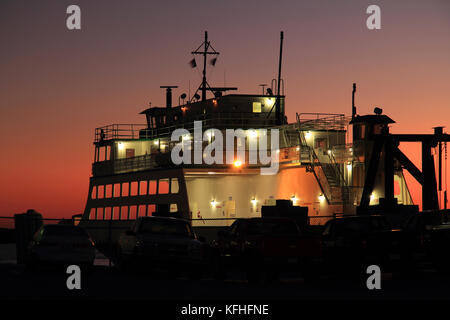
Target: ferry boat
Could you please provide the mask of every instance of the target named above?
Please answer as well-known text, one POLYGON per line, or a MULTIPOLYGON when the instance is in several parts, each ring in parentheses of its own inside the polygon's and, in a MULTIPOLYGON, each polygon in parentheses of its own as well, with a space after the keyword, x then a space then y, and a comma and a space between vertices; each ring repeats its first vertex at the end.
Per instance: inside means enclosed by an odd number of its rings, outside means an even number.
MULTIPOLYGON (((172 106, 172 95, 177 86, 160 86, 166 90, 166 107, 149 107, 141 112, 145 119, 145 124, 112 124, 95 129, 95 152, 86 205, 80 224, 88 229, 96 242, 112 241, 138 217, 164 213, 190 220, 197 233, 208 236, 218 228, 228 226, 237 218, 260 217, 262 206, 276 205, 277 199, 291 200, 292 205, 307 207, 310 224, 322 224, 336 214, 355 214, 360 203, 374 141, 373 135, 388 130, 393 120, 381 114, 358 116, 354 105, 355 85, 353 89, 352 117, 341 114, 313 113, 297 113, 293 122, 285 116, 286 99, 281 71, 282 37, 278 79, 272 79, 271 87, 259 94, 227 93, 238 88, 211 87, 206 79, 207 57, 218 57, 205 33, 204 43, 191 54, 200 55, 203 61, 203 77, 198 91, 191 97, 181 94, 178 99, 180 105, 172 106), (200 153, 200 159, 207 147, 220 136, 227 137, 226 129, 240 129, 240 137, 233 136, 232 162, 227 162, 224 155, 215 155, 221 160, 209 165, 202 159, 201 163, 174 163, 172 152, 182 144, 182 154, 193 159, 200 153), (270 166, 259 157, 251 163, 253 145, 265 140, 267 148, 276 137, 278 142, 278 148, 266 151, 277 171, 270 174, 260 174, 270 166), (171 135, 176 129, 184 129, 186 133, 174 142, 171 135), (203 128, 200 137, 193 132, 199 125, 203 128)), ((412 201, 401 166, 394 166, 394 189, 397 203, 411 205, 412 201)), ((384 178, 381 174, 376 176, 369 204, 377 205, 384 196, 384 178)), ((301 106, 294 105, 290 108, 301 110, 301 106)), ((195 57, 190 64, 196 65, 195 57)))

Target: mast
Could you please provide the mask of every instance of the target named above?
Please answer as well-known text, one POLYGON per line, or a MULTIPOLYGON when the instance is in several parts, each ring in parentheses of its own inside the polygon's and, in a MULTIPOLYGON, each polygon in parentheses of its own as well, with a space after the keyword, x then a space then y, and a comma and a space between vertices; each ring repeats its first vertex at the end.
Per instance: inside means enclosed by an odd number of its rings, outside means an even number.
POLYGON ((280 89, 281 75, 282 57, 283 41, 284 35, 283 31, 281 31, 280 36, 280 50, 279 63, 278 76, 277 91, 276 110, 275 109, 277 125, 281 125, 283 123, 284 119, 282 119, 281 105, 280 102, 280 89))
POLYGON ((207 56, 208 54, 213 55, 219 55, 220 53, 215 51, 214 49, 208 41, 208 34, 206 30, 205 33, 205 40, 196 50, 192 52, 191 53, 195 55, 202 55, 203 57, 203 63, 202 82, 199 88, 201 90, 202 94, 202 101, 206 100, 206 96, 207 86, 209 86, 206 79, 206 64, 207 56), (199 50, 203 45, 203 51, 199 51, 199 50), (213 51, 208 51, 209 49, 210 47, 213 51))
POLYGON ((356 89, 356 83, 353 83, 352 96, 352 119, 354 119, 356 115, 355 97, 356 89))

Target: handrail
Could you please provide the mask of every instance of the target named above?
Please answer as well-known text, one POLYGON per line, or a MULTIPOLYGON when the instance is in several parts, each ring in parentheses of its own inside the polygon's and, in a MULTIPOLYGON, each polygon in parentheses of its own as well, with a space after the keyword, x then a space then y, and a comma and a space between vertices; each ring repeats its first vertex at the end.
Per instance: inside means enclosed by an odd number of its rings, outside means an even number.
POLYGON ((253 113, 248 113, 254 116, 251 117, 235 117, 236 113, 212 113, 207 115, 201 115, 189 118, 189 122, 185 122, 164 127, 150 128, 145 124, 113 124, 101 127, 95 129, 95 137, 94 142, 100 142, 105 140, 120 139, 153 139, 171 135, 174 130, 178 129, 182 129, 192 130, 194 127, 194 121, 202 121, 202 125, 203 129, 215 128, 219 129, 224 128, 241 128, 243 129, 252 128, 256 129, 261 128, 273 128, 276 124, 276 119, 268 119, 261 117, 255 117, 253 113))
POLYGON ((316 163, 318 163, 322 170, 321 170, 324 175, 322 165, 313 148, 312 148, 308 145, 304 136, 304 132, 299 130, 301 139, 302 147, 304 147, 308 148, 309 153, 312 158, 311 164, 310 165, 313 173, 326 200, 329 205, 331 201, 331 189, 329 185, 328 180, 325 175, 325 181, 323 178, 321 179, 320 171, 316 171, 316 167, 317 167, 316 163), (326 189, 325 183, 329 186, 326 189))

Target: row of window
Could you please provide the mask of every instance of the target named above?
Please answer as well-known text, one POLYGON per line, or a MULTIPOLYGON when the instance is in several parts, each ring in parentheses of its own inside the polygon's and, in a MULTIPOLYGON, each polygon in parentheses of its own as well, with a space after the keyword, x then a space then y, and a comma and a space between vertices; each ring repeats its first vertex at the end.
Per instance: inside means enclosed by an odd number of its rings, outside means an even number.
POLYGON ((177 178, 167 179, 135 181, 120 183, 94 186, 92 190, 91 199, 98 199, 118 197, 124 197, 142 195, 168 194, 170 193, 174 194, 179 192, 179 184, 177 178))
MULTIPOLYGON (((138 217, 152 216, 152 215, 156 210, 156 204, 149 204, 147 205, 118 206, 114 207, 105 207, 91 208, 89 216, 89 220, 124 220, 135 219, 138 217)), ((177 204, 170 204, 170 212, 178 212, 177 204)))

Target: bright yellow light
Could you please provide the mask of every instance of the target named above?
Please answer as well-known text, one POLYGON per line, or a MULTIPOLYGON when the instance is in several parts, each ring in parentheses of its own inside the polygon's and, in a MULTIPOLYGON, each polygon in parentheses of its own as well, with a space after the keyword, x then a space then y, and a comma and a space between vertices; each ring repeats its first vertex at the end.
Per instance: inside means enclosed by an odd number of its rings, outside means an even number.
POLYGON ((251 200, 252 205, 255 206, 256 206, 257 202, 259 201, 254 198, 251 200))
POLYGON ((235 162, 234 160, 233 166, 237 168, 242 166, 242 161, 238 160, 237 160, 235 162))
POLYGON ((291 200, 293 205, 297 205, 296 204, 299 199, 294 195, 293 195, 290 200, 291 200))
POLYGON ((118 143, 118 148, 119 150, 123 150, 124 148, 124 144, 121 142, 118 143))
POLYGON ((312 133, 309 131, 307 131, 305 135, 306 140, 307 139, 310 139, 312 137, 312 133))
POLYGON ((268 98, 267 97, 266 102, 267 107, 271 107, 272 106, 274 102, 272 98, 268 98))
POLYGON ((322 202, 326 200, 325 196, 322 194, 321 195, 320 194, 318 198, 320 202, 322 202))
POLYGON ((157 140, 154 140, 154 145, 158 145, 159 143, 159 139, 155 139, 157 140))
POLYGON ((352 170, 352 164, 347 164, 347 170, 350 171, 352 170))
POLYGON ((249 130, 248 133, 251 138, 255 138, 258 137, 258 132, 255 130, 249 130))
POLYGON ((211 201, 211 205, 214 209, 217 205, 219 203, 214 200, 211 201))
POLYGON ((372 193, 370 196, 370 201, 373 201, 375 199, 375 195, 372 193))
POLYGON ((299 151, 300 149, 300 147, 296 147, 296 151, 299 151))
POLYGON ((328 154, 331 155, 332 151, 330 150, 328 150, 328 154))

